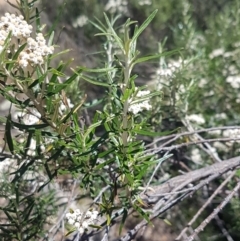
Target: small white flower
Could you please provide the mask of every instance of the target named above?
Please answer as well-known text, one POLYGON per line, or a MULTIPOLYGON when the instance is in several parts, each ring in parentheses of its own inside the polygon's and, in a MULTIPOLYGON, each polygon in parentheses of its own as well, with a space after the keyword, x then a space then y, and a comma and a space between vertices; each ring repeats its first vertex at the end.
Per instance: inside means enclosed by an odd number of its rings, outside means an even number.
POLYGON ((226 82, 230 84, 233 88, 240 88, 240 75, 237 75, 233 76, 228 76, 226 80, 226 82))
POLYGON ((105 11, 110 11, 108 12, 114 13, 118 12, 119 13, 126 14, 128 13, 127 2, 126 0, 109 0, 105 7, 105 11))
POLYGON ((82 227, 85 229, 87 229, 89 225, 90 224, 86 221, 83 221, 82 223, 82 227))
POLYGON ((74 212, 77 216, 81 216, 82 214, 80 210, 78 209, 77 208, 74 212))
POLYGON ((75 226, 78 230, 80 234, 84 233, 84 231, 90 226, 88 225, 94 224, 95 219, 96 220, 98 213, 97 211, 92 211, 88 210, 85 215, 83 221, 82 218, 82 212, 78 209, 75 210, 75 211, 71 213, 67 213, 66 216, 67 219, 69 224, 75 226))
POLYGON ((80 234, 83 234, 84 232, 84 228, 82 227, 81 226, 78 230, 80 234))
POLYGON ((77 228, 81 227, 80 226, 80 222, 75 222, 74 226, 77 228))
POLYGON ((73 218, 69 218, 68 221, 69 224, 72 225, 76 222, 75 221, 73 218))
POLYGON ((86 218, 90 218, 92 214, 92 212, 88 210, 85 215, 86 218))
POLYGON ((150 0, 140 0, 139 3, 140 6, 147 5, 151 5, 152 3, 152 1, 150 0))
POLYGON ((28 125, 32 125, 38 123, 40 120, 41 114, 34 109, 31 109, 31 114, 24 114, 23 116, 23 120, 24 124, 28 125))
POLYGON ((95 219, 93 220, 97 219, 98 213, 98 211, 93 211, 92 214, 92 219, 95 219))
POLYGON ((71 219, 72 215, 71 213, 67 213, 66 216, 67 219, 71 219))

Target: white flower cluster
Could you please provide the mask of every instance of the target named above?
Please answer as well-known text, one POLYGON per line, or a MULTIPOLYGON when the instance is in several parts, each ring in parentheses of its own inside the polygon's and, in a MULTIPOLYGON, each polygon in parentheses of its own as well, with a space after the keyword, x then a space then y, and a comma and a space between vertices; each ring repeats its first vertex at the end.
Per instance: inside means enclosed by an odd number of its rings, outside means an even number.
POLYGON ((0 181, 3 181, 2 177, 4 173, 6 173, 13 164, 14 164, 15 160, 10 158, 6 158, 6 159, 0 162, 0 175, 1 173, 0 181))
POLYGON ((40 122, 41 115, 37 110, 33 108, 29 108, 27 111, 23 112, 16 112, 15 115, 15 119, 22 118, 23 123, 26 125, 31 125, 36 124, 40 122))
POLYGON ((173 77, 175 73, 175 72, 179 71, 185 62, 181 59, 180 59, 177 61, 172 60, 172 61, 168 63, 167 67, 165 68, 162 67, 157 70, 156 74, 164 77, 173 77))
POLYGON ((191 159, 194 163, 198 164, 202 164, 203 160, 199 149, 196 148, 192 150, 191 153, 191 159))
POLYGON ((27 42, 26 48, 20 53, 18 61, 19 65, 23 68, 27 67, 29 64, 32 65, 43 64, 44 60, 44 57, 48 55, 53 53, 54 47, 46 45, 46 41, 42 34, 43 33, 38 33, 35 40, 29 36, 32 34, 32 26, 27 24, 22 15, 17 16, 13 14, 6 13, 3 17, 0 18, 0 54, 4 47, 5 42, 10 32, 11 34, 10 39, 10 43, 19 44, 19 46, 27 42))
POLYGON ((81 27, 82 27, 88 23, 88 17, 85 15, 81 15, 77 17, 72 24, 74 28, 81 27))
POLYGON ((45 57, 50 54, 52 54, 54 49, 53 46, 48 46, 46 45, 46 41, 42 34, 43 33, 38 33, 35 41, 32 37, 29 37, 27 40, 27 44, 26 49, 25 49, 20 53, 19 58, 19 65, 22 67, 27 67, 29 63, 32 65, 40 65, 44 63, 44 57, 45 57))
POLYGON ((152 3, 152 1, 150 0, 141 0, 138 2, 140 6, 147 5, 151 5, 152 3))
MULTIPOLYGON (((236 142, 239 143, 240 143, 240 134, 240 129, 228 129, 223 131, 223 136, 227 138, 232 138, 233 140, 233 142, 230 143, 236 142), (239 139, 239 140, 234 140, 235 139, 239 139)), ((228 143, 229 145, 231 144, 229 143, 228 143)))
POLYGON ((132 114, 136 114, 144 110, 150 110, 152 107, 149 102, 149 99, 145 100, 147 99, 141 100, 141 99, 145 97, 145 96, 150 94, 150 92, 149 90, 145 90, 143 91, 138 91, 137 96, 136 94, 135 100, 130 99, 130 105, 128 111, 134 113, 132 114))
POLYGON ((155 89, 161 90, 165 88, 166 87, 166 83, 171 83, 172 78, 176 77, 177 73, 181 73, 179 72, 183 69, 184 65, 189 64, 187 60, 184 60, 180 58, 179 60, 170 60, 168 64, 162 64, 156 69, 154 74, 151 75, 151 80, 152 80, 149 85, 153 87, 155 89))
POLYGON ((218 49, 216 49, 212 51, 209 55, 210 60, 211 59, 219 57, 223 55, 224 55, 225 51, 224 49, 220 48, 218 49))
POLYGON ((88 210, 85 214, 83 213, 78 209, 74 210, 76 211, 72 211, 66 214, 66 218, 67 218, 69 224, 75 226, 79 232, 81 234, 82 234, 88 229, 89 225, 94 224, 95 220, 96 220, 98 215, 98 211, 92 211, 88 210), (84 218, 83 216, 84 214, 84 218))
POLYGON ((3 46, 6 39, 10 32, 11 32, 12 37, 14 37, 20 40, 25 39, 29 37, 32 31, 32 26, 27 24, 27 23, 24 19, 23 21, 23 16, 17 16, 14 14, 12 14, 6 13, 5 16, 1 17, 0 20, 0 52, 3 48, 3 46))
POLYGON ((235 88, 237 89, 240 88, 240 75, 237 75, 233 76, 229 76, 226 78, 226 82, 230 84, 232 87, 232 88, 236 89, 235 88))
POLYGON ((201 114, 194 114, 186 116, 186 119, 191 122, 193 122, 199 125, 205 124, 205 120, 201 114))
POLYGON ((110 13, 114 13, 119 12, 117 13, 127 14, 128 12, 128 7, 127 9, 128 2, 125 0, 109 0, 107 4, 105 6, 105 11, 109 11, 110 13))

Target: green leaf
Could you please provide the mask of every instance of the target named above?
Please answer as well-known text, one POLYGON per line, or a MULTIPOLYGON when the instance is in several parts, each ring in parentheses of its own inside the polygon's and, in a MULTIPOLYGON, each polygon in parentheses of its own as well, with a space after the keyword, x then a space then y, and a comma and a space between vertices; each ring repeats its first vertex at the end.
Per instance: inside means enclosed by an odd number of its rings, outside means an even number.
POLYGON ((107 215, 107 225, 108 227, 111 223, 111 217, 108 213, 107 215))
POLYGON ((84 67, 78 67, 80 71, 83 71, 95 73, 103 73, 114 70, 116 69, 113 67, 109 68, 105 68, 91 69, 84 67))
POLYGON ((39 84, 43 81, 47 74, 48 73, 41 75, 40 78, 37 79, 32 82, 28 87, 28 89, 32 89, 34 87, 38 84, 39 84))
POLYGON ((89 126, 84 135, 84 139, 86 139, 87 135, 88 137, 90 133, 97 127, 105 123, 106 122, 108 122, 114 119, 115 117, 115 115, 112 115, 108 116, 109 117, 103 119, 103 120, 97 122, 89 126))
POLYGON ((98 165, 97 165, 95 169, 97 170, 101 169, 106 166, 109 165, 109 164, 114 162, 115 160, 115 158, 112 158, 108 160, 98 165))
POLYGON ((5 129, 5 136, 9 149, 12 154, 14 154, 14 148, 11 132, 11 127, 12 125, 11 116, 9 113, 9 117, 8 115, 5 129))
POLYGON ((151 14, 150 15, 139 28, 134 34, 134 35, 131 41, 131 44, 135 44, 134 43, 137 39, 139 36, 149 24, 153 19, 155 16, 158 10, 156 10, 151 14))
POLYGON ((36 25, 37 31, 38 33, 41 32, 41 25, 40 20, 40 16, 38 8, 36 8, 36 9, 35 13, 36 11, 35 15, 36 25))
MULTIPOLYGON (((4 207, 3 211, 8 218, 11 223, 14 224, 15 223, 15 219, 8 213, 8 210, 7 212, 5 208, 4 207)), ((14 210, 11 211, 14 213, 14 210)), ((0 226, 1 226, 1 225, 0 224, 0 226)))
POLYGON ((32 159, 28 161, 23 163, 20 168, 16 171, 11 173, 11 174, 15 174, 14 179, 13 178, 12 183, 14 183, 20 179, 28 169, 29 166, 32 166, 35 160, 33 159, 32 159))
MULTIPOLYGON (((61 84, 54 84, 50 82, 49 85, 49 87, 51 83, 53 88, 54 87, 55 88, 51 90, 51 92, 48 91, 48 92, 47 96, 49 97, 58 93, 62 90, 64 89, 71 83, 76 79, 79 74, 78 72, 74 72, 76 73, 74 74, 61 84)), ((54 74, 54 78, 58 76, 54 74)))
POLYGON ((73 228, 69 230, 65 235, 66 238, 68 236, 77 230, 76 228, 73 228))
POLYGON ((124 46, 122 41, 118 36, 112 26, 112 25, 109 20, 106 14, 104 12, 104 16, 108 26, 110 30, 113 37, 118 44, 122 51, 124 52, 124 46))
POLYGON ((169 220, 165 219, 162 220, 167 224, 167 225, 172 226, 171 222, 169 220))
POLYGON ((21 124, 13 121, 11 121, 13 125, 14 126, 18 128, 20 130, 24 130, 33 131, 37 129, 42 129, 49 126, 49 124, 45 123, 44 124, 30 125, 21 124))
POLYGON ((48 46, 49 46, 53 45, 54 33, 54 31, 52 31, 49 38, 48 42, 48 46))
POLYGON ((140 135, 146 136, 157 137, 163 136, 176 132, 176 130, 171 131, 159 132, 153 132, 146 130, 140 129, 142 130, 134 130, 134 132, 140 135))
POLYGON ((64 123, 68 120, 67 119, 71 117, 73 113, 76 113, 83 104, 85 101, 86 99, 86 95, 81 101, 79 104, 75 105, 67 115, 63 117, 63 118, 60 123, 64 123))
MULTIPOLYGON (((54 75, 54 78, 56 75, 56 77, 60 76, 61 77, 65 77, 65 74, 60 71, 59 71, 56 69, 52 68, 48 71, 54 75)), ((62 65, 61 67, 63 67, 62 65)))
POLYGON ((122 219, 120 224, 119 231, 119 235, 121 235, 122 231, 122 229, 126 220, 128 216, 128 212, 127 209, 124 208, 123 213, 122 219))
POLYGON ((90 83, 95 85, 107 87, 108 87, 112 86, 106 83, 100 82, 89 78, 83 75, 80 75, 81 78, 90 83))
POLYGON ((98 155, 100 159, 101 158, 102 158, 115 151, 115 147, 111 149, 109 149, 106 151, 102 152, 98 155))
POLYGON ((14 55, 12 59, 14 60, 18 60, 17 59, 19 55, 25 47, 27 44, 28 43, 24 43, 23 45, 19 47, 17 51, 14 55))
POLYGON ((145 56, 137 59, 132 63, 135 64, 148 61, 151 60, 161 58, 159 57, 169 56, 179 52, 181 50, 183 50, 183 48, 178 48, 180 49, 177 49, 163 53, 157 54, 158 55, 153 55, 145 56))
POLYGON ((25 147, 25 156, 27 156, 27 153, 29 149, 31 142, 31 141, 33 137, 33 132, 29 132, 27 139, 27 141, 25 147))
POLYGON ((89 21, 93 26, 99 30, 104 33, 105 31, 106 33, 106 31, 105 27, 99 19, 95 17, 95 18, 99 23, 99 24, 92 22, 94 21, 89 20, 89 21))
MULTIPOLYGON (((57 54, 52 54, 50 58, 51 59, 52 59, 60 55, 70 52, 70 49, 67 49, 62 51, 55 53, 57 54)), ((71 61, 72 63, 72 60, 71 61)))
POLYGON ((102 226, 93 224, 90 224, 89 227, 100 229, 102 228, 102 226))
POLYGON ((27 44, 26 42, 25 44, 24 44, 18 48, 17 52, 15 53, 12 59, 13 61, 10 62, 12 63, 7 64, 7 70, 10 71, 11 71, 19 55, 23 50, 27 44))

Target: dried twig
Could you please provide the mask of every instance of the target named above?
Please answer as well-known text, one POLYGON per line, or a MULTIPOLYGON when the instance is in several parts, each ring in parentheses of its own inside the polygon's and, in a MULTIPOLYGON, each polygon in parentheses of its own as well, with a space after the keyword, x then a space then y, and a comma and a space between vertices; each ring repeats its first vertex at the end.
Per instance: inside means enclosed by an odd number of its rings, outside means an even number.
POLYGON ((240 139, 239 137, 235 138, 236 137, 233 137, 229 138, 220 138, 206 139, 195 141, 184 143, 176 145, 174 145, 167 147, 159 147, 155 148, 147 149, 144 154, 155 154, 160 152, 161 151, 169 151, 169 152, 173 150, 181 148, 187 146, 206 143, 217 142, 228 142, 239 141, 240 139))
POLYGON ((174 177, 162 184, 157 186, 151 186, 151 188, 147 190, 145 195, 140 195, 141 199, 145 201, 147 203, 156 203, 162 195, 160 194, 174 192, 178 191, 182 189, 190 184, 205 178, 209 176, 215 175, 214 179, 215 178, 232 169, 234 169, 240 166, 240 156, 238 156, 219 163, 216 163, 212 165, 193 171, 189 172, 185 174, 174 177), (155 191, 150 191, 153 190, 155 191))
POLYGON ((196 235, 201 232, 212 219, 219 213, 232 198, 235 194, 240 188, 240 181, 239 181, 233 190, 218 206, 199 226, 195 229, 193 234, 188 237, 185 241, 193 241, 196 235))
POLYGON ((168 139, 172 138, 172 139, 162 144, 164 145, 160 146, 163 147, 170 144, 180 138, 184 136, 192 135, 198 133, 209 132, 219 130, 236 129, 240 129, 240 126, 222 126, 224 127, 219 127, 209 128, 198 130, 191 131, 180 133, 170 135, 161 137, 156 139, 145 147, 149 147, 152 146, 159 142, 161 142, 168 139))
POLYGON ((234 241, 233 239, 230 235, 227 230, 223 225, 223 221, 220 219, 218 215, 216 215, 215 218, 217 224, 221 230, 224 236, 226 237, 227 241, 234 241))
POLYGON ((214 198, 222 189, 230 180, 235 174, 235 172, 232 172, 228 177, 228 178, 224 180, 225 181, 221 183, 221 184, 210 197, 205 203, 198 211, 187 225, 182 231, 180 234, 175 240, 180 240, 180 239, 192 225, 201 214, 207 206, 211 203, 214 198))

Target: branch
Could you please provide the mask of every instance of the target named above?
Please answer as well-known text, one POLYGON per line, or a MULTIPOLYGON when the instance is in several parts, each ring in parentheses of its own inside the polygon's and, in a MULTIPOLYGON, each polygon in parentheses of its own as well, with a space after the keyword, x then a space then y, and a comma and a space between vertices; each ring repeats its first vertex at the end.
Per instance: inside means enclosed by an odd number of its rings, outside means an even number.
POLYGON ((182 231, 180 234, 175 240, 180 240, 180 239, 187 231, 192 225, 201 214, 207 206, 211 203, 214 198, 222 189, 230 180, 235 174, 235 172, 232 172, 228 177, 228 178, 224 180, 225 181, 221 183, 221 184, 209 198, 204 204, 198 211, 187 225, 182 231))
POLYGON ((229 138, 221 138, 205 139, 197 141, 188 142, 186 143, 182 143, 177 145, 173 145, 168 147, 162 147, 162 146, 155 148, 148 149, 143 153, 146 154, 155 154, 160 152, 161 151, 169 151, 169 152, 175 149, 181 148, 187 146, 199 144, 205 143, 218 142, 228 142, 239 141, 240 139, 239 137, 231 137, 229 138))
POLYGON ((212 176, 214 173, 217 177, 228 171, 237 168, 240 164, 240 156, 239 156, 227 160, 222 162, 216 163, 212 165, 196 170, 189 172, 185 174, 174 177, 162 184, 157 186, 151 186, 144 194, 140 195, 141 199, 148 204, 152 204, 157 202, 164 193, 168 193, 172 191, 177 191, 182 189, 192 183, 208 177, 208 176, 212 176), (178 188, 181 186, 181 189, 178 188))
POLYGON ((240 127, 238 126, 224 126, 222 127, 217 127, 209 128, 198 130, 191 131, 180 133, 170 135, 161 137, 154 140, 154 141, 147 145, 145 146, 148 147, 153 146, 159 142, 161 142, 168 139, 172 138, 172 139, 166 142, 162 145, 162 147, 167 145, 180 138, 181 137, 196 134, 196 133, 209 132, 219 130, 236 129, 240 129, 240 127))
POLYGON ((239 181, 233 190, 218 206, 199 226, 195 229, 193 234, 188 237, 185 241, 193 241, 195 237, 199 232, 203 231, 203 230, 206 226, 225 206, 231 200, 234 195, 240 188, 240 181, 239 181))

